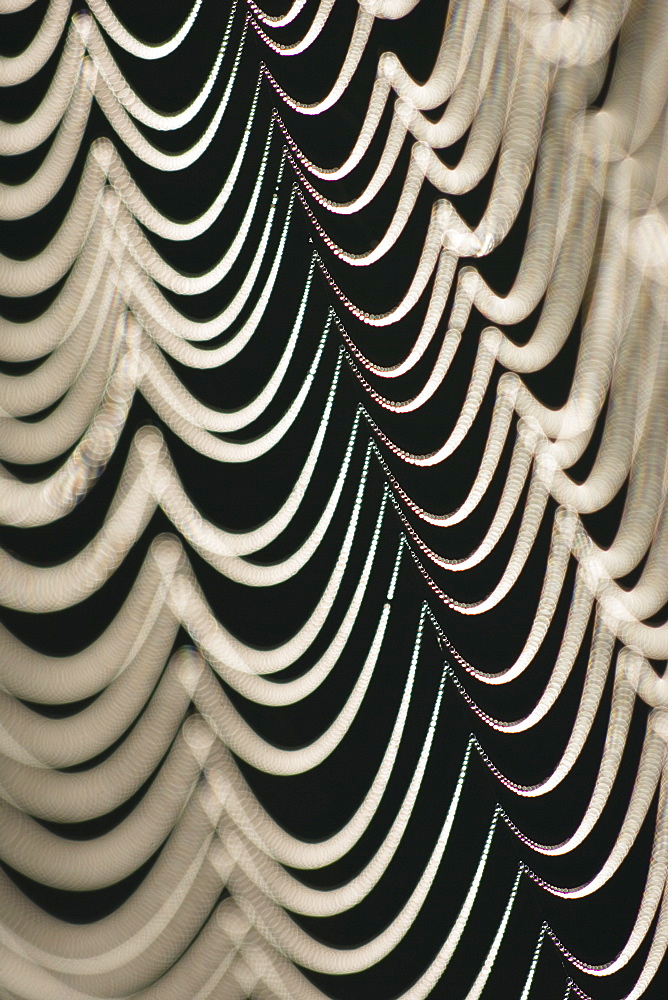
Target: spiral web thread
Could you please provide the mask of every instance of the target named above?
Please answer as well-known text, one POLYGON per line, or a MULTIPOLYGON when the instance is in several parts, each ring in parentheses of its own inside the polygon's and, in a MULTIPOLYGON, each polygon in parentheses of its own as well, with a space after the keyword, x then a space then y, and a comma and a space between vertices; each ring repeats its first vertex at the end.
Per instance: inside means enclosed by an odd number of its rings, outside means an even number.
MULTIPOLYGON (((13 533, 0 554, 0 604, 11 614, 35 616, 31 627, 98 594, 148 532, 148 549, 115 617, 73 655, 49 656, 0 626, 0 860, 0 994, 30 1000, 347 996, 347 978, 376 967, 423 926, 427 898, 452 893, 454 914, 437 922, 433 955, 400 992, 401 1000, 419 1000, 447 983, 452 958, 464 952, 479 909, 495 909, 481 959, 470 963, 467 999, 501 997, 493 975, 513 960, 513 910, 522 892, 564 900, 561 923, 537 919, 518 997, 530 1000, 548 948, 561 958, 566 996, 596 996, 601 978, 624 1000, 664 995, 668 941, 668 692, 666 685, 668 573, 668 121, 668 7, 663 0, 494 0, 454 0, 442 11, 438 49, 417 83, 393 51, 377 57, 376 30, 410 25, 418 0, 371 0, 352 7, 345 32, 332 19, 342 0, 298 0, 280 15, 241 1, 226 7, 215 57, 185 108, 164 114, 134 89, 122 67, 141 64, 168 79, 170 57, 186 49, 210 0, 197 0, 177 32, 157 45, 141 41, 104 0, 73 14, 68 0, 49 0, 34 38, 19 55, 0 57, 0 85, 16 88, 50 66, 43 96, 25 120, 0 123, 0 153, 20 158, 50 140, 39 166, 19 184, 0 184, 0 219, 16 226, 47 207, 82 161, 61 225, 32 257, 0 255, 0 295, 24 300, 59 287, 29 318, 0 320, 0 521, 13 533), (389 665, 396 636, 415 636, 368 788, 330 835, 316 841, 288 832, 253 790, 253 769, 276 781, 312 771, 342 751, 389 665), (373 893, 401 846, 420 834, 410 821, 455 701, 476 733, 448 749, 457 777, 430 806, 440 819, 423 870, 382 925, 345 948, 327 942, 327 926, 294 918, 344 915, 373 893), (237 465, 249 491, 260 489, 259 460, 286 451, 298 431, 308 440, 287 492, 265 481, 269 513, 256 527, 223 527, 188 495, 193 460, 219 485, 237 465), (225 578, 250 616, 259 592, 291 583, 316 562, 320 589, 300 588, 299 626, 275 647, 241 640, 214 605, 210 571, 225 578), (606 887, 641 851, 642 889, 615 920, 625 939, 590 962, 569 949, 569 908, 606 887), (371 827, 396 776, 422 673, 440 675, 418 752, 382 835, 352 876, 319 887, 299 877, 345 859, 371 827), (518 653, 511 662, 472 664, 449 637, 453 622, 510 607, 526 570, 539 562, 539 594, 514 604, 518 653), (505 772, 491 748, 540 728, 578 673, 582 692, 562 731, 555 766, 538 781, 505 772), (261 731, 254 705, 291 712, 352 660, 356 670, 341 706, 311 743, 295 731, 286 750, 261 731), (7 871, 58 890, 94 892, 132 876, 152 857, 152 865, 128 899, 100 920, 74 925, 39 908, 7 871), (221 133, 230 151, 212 203, 194 220, 162 213, 137 179, 166 173, 191 186, 221 133), (109 476, 119 468, 104 519, 65 561, 22 558, 17 540, 76 516, 109 476), (576 828, 557 844, 533 837, 527 816, 549 814, 550 798, 580 765, 595 726, 604 735, 576 828), (265 359, 279 342, 273 370, 258 392, 235 410, 213 407, 198 397, 184 371, 223 373, 242 358, 265 359), (468 858, 451 838, 481 761, 500 800, 470 835, 468 858), (324 43, 336 52, 337 75, 309 82, 322 96, 305 102, 281 75, 324 43), (625 809, 607 840, 595 839, 625 760, 639 706, 643 729, 625 809), (501 295, 483 275, 485 258, 501 259, 523 206, 531 215, 510 289, 501 295), (421 506, 422 478, 467 454, 467 478, 432 512, 421 506), (218 251, 208 269, 194 275, 170 263, 164 247, 204 238, 215 225, 218 251), (553 408, 530 386, 576 343, 563 404, 553 408), (543 685, 530 711, 506 718, 494 698, 535 672, 543 685), (64 837, 53 825, 91 822, 122 807, 152 778, 143 795, 104 834, 86 838, 64 837), (564 885, 550 861, 575 851, 593 840, 586 882, 564 885), (326 166, 309 157, 309 129, 322 122, 336 134, 342 160, 326 166), (356 303, 351 268, 370 268, 370 287, 383 290, 373 312, 356 303), (225 302, 209 319, 193 319, 186 299, 216 291, 224 281, 225 302), (621 497, 611 542, 598 545, 587 524, 621 497), (372 248, 360 252, 356 214, 382 203, 372 248), (474 226, 454 206, 487 178, 492 182, 474 226), (361 70, 376 70, 354 115, 336 118, 361 70), (124 436, 133 402, 141 395, 156 419, 124 436), (271 304, 286 286, 299 292, 277 326, 271 304), (448 532, 466 523, 476 544, 462 557, 448 532), (401 287, 378 279, 391 255, 401 254, 401 287), (400 330, 403 354, 388 365, 382 337, 400 330), (277 560, 261 554, 288 531, 298 540, 277 560), (514 870, 495 852, 503 830, 518 860, 514 870), (487 564, 494 568, 458 595, 461 575, 487 564), (85 700, 85 708, 54 718, 38 709, 85 700), (461 865, 469 881, 462 892, 449 886, 446 874, 461 865), (411 416, 430 413, 430 451, 411 416), (486 896, 490 871, 504 887, 504 904, 486 896), (438 401, 452 394, 462 402, 453 421, 438 401), (91 122, 104 118, 112 138, 91 135, 91 122), (172 530, 151 535, 156 510, 172 530), (188 135, 163 150, 160 132, 188 135)), ((35 0, 0 0, 3 26, 10 30, 35 0)))

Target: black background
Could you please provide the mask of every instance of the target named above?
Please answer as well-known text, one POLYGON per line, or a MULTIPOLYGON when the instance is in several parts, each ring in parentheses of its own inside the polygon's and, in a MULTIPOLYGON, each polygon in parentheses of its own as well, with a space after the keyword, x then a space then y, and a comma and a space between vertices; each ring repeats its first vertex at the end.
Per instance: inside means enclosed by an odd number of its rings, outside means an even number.
MULTIPOLYGON (((468 661, 486 670, 501 670, 516 658, 528 632, 543 576, 554 510, 551 506, 520 582, 498 608, 476 619, 456 615, 433 596, 405 553, 388 632, 368 696, 345 742, 316 771, 285 780, 242 768, 259 798, 289 830, 310 840, 330 835, 354 812, 380 761, 403 690, 422 602, 427 599, 450 642, 468 661)), ((605 734, 610 697, 610 683, 584 752, 568 778, 546 798, 520 800, 505 790, 474 752, 458 816, 437 880, 413 928, 392 955, 368 972, 344 978, 309 975, 327 994, 343 998, 395 997, 418 977, 442 944, 467 890, 498 801, 530 838, 556 843, 576 828, 592 790, 605 734)), ((406 835, 386 875, 366 900, 351 912, 326 920, 298 918, 314 937, 345 948, 376 935, 410 895, 438 835, 472 731, 500 770, 525 785, 549 775, 564 749, 583 686, 588 640, 558 704, 534 731, 505 737, 484 726, 448 680, 426 779, 406 835)), ((250 29, 228 112, 208 151, 186 172, 162 173, 138 161, 120 142, 95 104, 75 166, 54 201, 30 219, 0 225, 0 252, 25 259, 42 249, 63 222, 92 139, 110 135, 139 186, 163 213, 186 221, 212 202, 235 156, 262 60, 289 94, 307 103, 321 99, 335 80, 358 9, 353 0, 338 0, 323 33, 305 54, 289 59, 274 55, 250 29)), ((257 120, 235 196, 216 223, 199 239, 176 245, 150 235, 152 244, 173 265, 190 274, 211 268, 228 244, 243 215, 274 106, 305 155, 324 167, 344 160, 359 131, 381 53, 392 49, 417 80, 427 79, 438 49, 446 10, 444 0, 424 0, 400 22, 376 22, 359 70, 341 100, 322 116, 304 117, 289 111, 264 80, 257 120)), ((627 940, 644 884, 655 821, 655 805, 625 865, 603 889, 582 901, 563 901, 542 892, 526 876, 484 998, 519 998, 544 918, 573 952, 590 962, 610 962, 627 940)), ((646 715, 641 704, 635 712, 623 766, 603 818, 581 848, 562 858, 533 857, 501 823, 481 892, 459 947, 433 997, 464 998, 491 944, 521 858, 549 882, 575 886, 593 877, 615 841, 636 772, 646 715)), ((194 453, 163 426, 170 452, 191 498, 206 517, 227 528, 244 530, 269 517, 294 483, 315 433, 342 338, 333 326, 315 384, 296 424, 274 450, 251 464, 222 466, 194 453)), ((460 410, 485 317, 473 313, 450 373, 436 395, 417 413, 394 415, 374 405, 345 363, 323 452, 298 518, 257 560, 270 562, 291 552, 314 525, 332 487, 359 401, 397 444, 423 454, 441 446, 460 410)), ((189 555, 215 614, 233 633, 254 646, 269 647, 286 640, 307 617, 330 572, 346 526, 369 430, 363 425, 339 510, 317 554, 294 579, 275 588, 249 590, 223 579, 192 551, 189 555)), ((208 405, 231 410, 253 397, 273 370, 294 321, 317 236, 297 201, 278 282, 260 329, 246 351, 222 369, 200 372, 172 363, 182 381, 208 405)), ((400 534, 400 521, 388 511, 369 590, 345 655, 324 685, 304 702, 277 711, 233 699, 263 736, 284 747, 308 743, 332 721, 346 698, 380 613, 400 534)), ((201 88, 216 54, 230 9, 226 2, 205 0, 194 26, 179 50, 157 63, 143 63, 106 40, 122 72, 145 101, 162 112, 181 110, 201 88)), ((52 654, 70 654, 91 642, 114 617, 155 535, 172 527, 159 511, 117 572, 94 596, 69 610, 40 616, 2 609, 2 623, 31 646, 52 654)), ((424 317, 430 288, 407 318, 392 327, 374 330, 353 319, 317 272, 297 353, 268 413, 237 438, 255 437, 282 415, 307 371, 331 305, 360 349, 381 364, 403 359, 424 317)), ((307 876, 312 885, 333 886, 351 877, 378 847, 398 808, 415 767, 447 656, 428 624, 406 731, 393 781, 366 835, 340 863, 307 876)), ((160 421, 137 393, 118 448, 92 491, 69 516, 43 528, 2 530, 2 544, 17 556, 40 565, 62 562, 84 546, 102 525, 136 428, 160 421)), ((362 308, 382 313, 393 306, 408 287, 437 192, 426 183, 408 225, 393 250, 371 268, 349 268, 318 244, 323 262, 346 294, 362 308)), ((415 469, 385 456, 409 496, 429 511, 452 511, 468 494, 485 442, 499 369, 472 431, 453 457, 433 469, 415 469)), ((571 566, 557 616, 530 671, 511 685, 489 688, 458 671, 466 688, 483 709, 500 719, 520 718, 536 703, 552 668, 565 621, 574 572, 571 566)), ((351 252, 364 253, 377 244, 392 217, 411 151, 407 140, 393 175, 370 206, 348 218, 315 211, 332 238, 351 252)), ((122 883, 91 894, 48 889, 3 866, 22 889, 51 913, 75 922, 95 920, 114 909, 137 887, 154 859, 122 883)), ((220 311, 237 288, 254 254, 270 201, 282 146, 276 133, 267 179, 246 245, 230 275, 208 294, 188 298, 164 293, 185 315, 205 319, 220 311)), ((364 560, 383 485, 383 473, 374 459, 357 538, 340 597, 318 643, 286 676, 304 671, 335 631, 364 560)), ((480 541, 497 505, 511 452, 512 434, 490 491, 471 518, 446 531, 419 526, 428 543, 447 556, 464 556, 480 541)), ((162 41, 178 29, 188 10, 187 0, 156 3, 115 0, 111 6, 131 32, 146 42, 162 41)), ((461 601, 476 601, 488 594, 504 569, 519 522, 517 514, 493 555, 468 573, 432 572, 438 585, 461 601)), ((526 239, 532 188, 515 225, 498 250, 474 263, 496 291, 510 289, 526 239)), ((146 134, 158 147, 174 152, 192 145, 207 125, 221 95, 245 17, 240 8, 222 72, 202 111, 183 130, 146 134)), ((556 361, 526 381, 543 401, 558 407, 567 397, 580 334, 577 325, 556 361)), ((63 43, 33 80, 0 93, 1 118, 19 121, 36 107, 49 86, 63 43)), ((44 13, 47 0, 37 0, 30 8, 0 21, 1 52, 13 55, 29 43, 44 13)), ((551 941, 544 942, 531 997, 563 998, 569 974, 551 941)), ((362 165, 350 176, 326 187, 326 195, 341 201, 357 196, 376 165, 390 118, 389 109, 362 165)), ((578 985, 598 999, 621 997, 636 983, 649 941, 625 970, 608 981, 575 974, 578 985)), ((93 838, 123 819, 146 789, 100 820, 74 825, 44 824, 69 838, 93 838)), ((392 384, 373 383, 382 392, 407 399, 424 383, 439 346, 435 342, 415 370, 392 384)), ((0 180, 13 183, 29 178, 48 150, 50 139, 35 151, 0 162, 0 180)), ((28 300, 1 298, 0 313, 11 320, 37 315, 58 292, 62 284, 28 300)), ((496 163, 477 189, 452 201, 470 225, 485 211, 496 163)), ((605 545, 614 538, 625 490, 607 508, 586 521, 594 538, 605 545)), ((39 466, 9 468, 23 480, 40 479, 62 464, 63 457, 39 466)), ((303 36, 315 9, 311 3, 279 39, 286 43, 303 36)), ((573 475, 585 479, 600 439, 600 430, 573 475)), ((288 165, 279 192, 281 219, 295 178, 288 165)), ((530 336, 540 309, 510 334, 521 342, 530 336)), ((64 716, 85 707, 80 704, 34 710, 64 716)), ((646 996, 666 996, 665 968, 646 996)), ((440 155, 454 165, 467 137, 440 155)), ((18 374, 32 366, 3 364, 2 370, 18 374)), ((269 249, 259 282, 272 263, 269 249)))

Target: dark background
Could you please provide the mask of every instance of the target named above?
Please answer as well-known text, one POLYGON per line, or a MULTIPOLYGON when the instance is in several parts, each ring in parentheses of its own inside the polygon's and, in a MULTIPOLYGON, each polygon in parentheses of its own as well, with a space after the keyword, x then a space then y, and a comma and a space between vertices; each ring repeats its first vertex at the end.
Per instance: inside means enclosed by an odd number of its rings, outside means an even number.
MULTIPOLYGON (((554 510, 551 506, 520 582, 498 608, 476 619, 458 615, 437 600, 405 553, 385 643, 368 696, 343 744, 316 771, 284 780, 241 767, 262 803, 292 832, 309 840, 329 836, 354 812, 381 759, 400 700, 423 600, 427 599, 450 642, 471 664, 500 671, 515 659, 528 633, 543 576, 554 510)), ((474 752, 458 815, 436 882, 413 928, 392 955, 368 972, 345 979, 307 974, 333 998, 384 998, 400 994, 421 974, 443 942, 467 892, 497 801, 531 838, 556 844, 577 827, 594 783, 606 729, 611 689, 609 683, 584 753, 560 788, 542 799, 519 799, 504 789, 474 752)), ((360 907, 330 920, 297 918, 314 936, 341 948, 377 935, 410 895, 438 836, 471 732, 505 775, 528 785, 550 774, 565 746, 581 693, 589 644, 587 638, 565 691, 545 720, 528 734, 505 736, 485 727, 448 680, 431 757, 409 829, 386 875, 360 907)), ((338 0, 323 33, 305 54, 289 59, 274 55, 250 29, 237 82, 221 128, 205 154, 188 170, 165 175, 138 161, 120 142, 95 104, 73 170, 53 202, 31 219, 0 224, 0 252, 25 259, 45 246, 65 218, 91 140, 110 135, 141 189, 164 214, 186 221, 212 202, 235 156, 262 60, 289 93, 305 103, 320 100, 335 80, 358 9, 353 0, 338 0)), ((438 49, 446 10, 444 0, 425 0, 401 22, 376 22, 360 68, 342 99, 322 116, 302 117, 281 104, 266 80, 237 192, 217 222, 198 240, 174 244, 149 235, 165 259, 188 274, 210 269, 227 246, 243 215, 274 106, 305 155, 323 166, 336 166, 346 157, 359 131, 381 53, 392 49, 418 81, 427 79, 438 49)), ((562 901, 543 892, 524 876, 500 953, 483 996, 503 1000, 520 996, 543 919, 583 959, 601 964, 614 958, 628 938, 644 883, 655 822, 654 805, 637 843, 619 873, 598 894, 580 901, 562 901)), ((549 882, 575 886, 593 877, 611 848, 629 800, 647 715, 638 705, 614 793, 596 829, 579 849, 563 858, 534 857, 501 823, 481 890, 462 940, 433 997, 464 998, 487 954, 521 859, 549 882)), ((198 455, 162 426, 179 475, 202 515, 226 528, 244 530, 270 517, 292 486, 315 434, 342 338, 333 326, 314 386, 296 424, 277 447, 254 463, 223 466, 198 455)), ((322 454, 298 518, 257 560, 271 562, 289 553, 308 535, 330 493, 359 401, 400 446, 423 454, 442 445, 461 408, 484 318, 474 311, 446 382, 419 412, 398 416, 377 408, 345 364, 322 454)), ((369 431, 363 424, 338 512, 318 552, 294 579, 277 587, 249 590, 222 578, 192 551, 188 553, 214 613, 236 636, 259 648, 283 642, 304 622, 330 574, 348 519, 369 431)), ((256 394, 272 372, 294 321, 317 236, 297 201, 278 281, 264 320, 247 349, 220 370, 198 372, 170 362, 189 389, 211 406, 233 410, 256 394)), ((380 614, 400 532, 400 522, 391 508, 385 518, 379 552, 361 614, 340 663, 320 689, 298 705, 273 711, 229 694, 258 731, 281 747, 305 744, 327 727, 346 699, 380 614)), ((178 51, 157 63, 140 61, 106 40, 122 72, 145 101, 163 112, 178 110, 195 98, 214 60, 230 9, 228 3, 205 0, 194 26, 178 51)), ((172 527, 159 511, 117 572, 94 596, 69 610, 40 616, 2 609, 1 621, 24 641, 48 654, 68 654, 90 643, 114 617, 156 534, 172 527)), ((305 376, 332 304, 354 342, 378 363, 393 364, 403 358, 421 326, 431 286, 408 317, 389 329, 369 329, 347 312, 317 272, 298 348, 283 384, 267 413, 238 438, 254 437, 280 418, 305 376)), ((427 625, 406 732, 390 787, 366 835, 340 863, 307 876, 310 885, 334 886, 354 875, 378 847, 398 809, 418 758, 445 662, 452 662, 427 625)), ((2 544, 20 558, 43 565, 66 560, 90 540, 103 522, 137 427, 160 422, 138 392, 118 448, 94 488, 69 516, 40 529, 2 528, 2 544)), ((425 184, 410 222, 393 250, 371 268, 349 268, 319 244, 322 261, 343 290, 361 308, 382 313, 399 301, 411 278, 437 191, 425 184)), ((446 513, 460 504, 468 492, 484 447, 499 369, 467 441, 447 461, 432 469, 416 469, 385 456, 407 493, 426 510, 446 513)), ((511 685, 487 688, 459 669, 457 674, 480 707, 499 719, 520 718, 535 704, 552 670, 566 616, 575 567, 571 566, 557 616, 530 671, 511 685)), ((393 214, 411 151, 408 139, 392 176, 372 204, 352 217, 331 216, 312 206, 332 238, 351 252, 365 253, 379 241, 393 214)), ((22 889, 50 912, 73 922, 93 921, 114 909, 139 885, 153 859, 132 877, 97 893, 74 893, 46 888, 3 866, 22 889)), ((282 146, 276 133, 267 178, 247 244, 227 279, 206 295, 185 298, 163 292, 184 314, 204 320, 220 311, 237 288, 254 254, 270 201, 282 146)), ((285 676, 305 670, 335 632, 362 567, 382 491, 383 472, 373 459, 359 530, 341 594, 317 643, 285 676)), ((491 490, 471 518, 447 531, 416 524, 426 541, 445 556, 465 556, 482 538, 501 494, 512 446, 512 432, 491 490)), ((130 31, 144 41, 162 41, 177 30, 189 10, 188 0, 157 3, 114 0, 112 7, 130 31)), ((490 592, 505 566, 519 522, 517 514, 493 555, 467 574, 453 574, 428 567, 440 587, 460 600, 475 602, 490 592)), ((518 220, 500 248, 474 264, 500 293, 510 289, 522 254, 531 208, 531 187, 518 220)), ((210 98, 191 124, 175 132, 145 134, 167 152, 188 148, 206 128, 222 93, 246 14, 242 5, 235 19, 231 44, 210 98)), ((578 347, 579 324, 555 362, 526 381, 542 400, 555 407, 566 401, 578 347)), ((19 121, 36 107, 49 87, 63 41, 44 68, 29 82, 0 92, 0 118, 19 121)), ((8 56, 24 49, 44 15, 47 0, 37 0, 28 10, 1 19, 0 50, 8 56)), ((545 940, 531 995, 546 1000, 563 997, 569 975, 551 941, 545 940)), ((353 175, 326 187, 326 195, 344 202, 361 192, 380 155, 390 118, 391 102, 370 151, 353 175)), ((576 974, 577 984, 600 1000, 626 995, 641 971, 649 940, 628 967, 609 981, 576 974)), ((91 838, 114 826, 133 808, 149 783, 130 801, 100 820, 74 825, 44 824, 68 838, 91 838)), ((436 340, 414 371, 391 383, 373 383, 384 393, 405 400, 423 385, 439 346, 436 340)), ((50 139, 35 151, 0 162, 0 181, 15 183, 30 177, 48 150, 50 139)), ((1 298, 0 314, 15 320, 37 315, 58 294, 62 282, 43 294, 27 299, 1 298)), ((452 201, 470 225, 482 216, 494 177, 496 163, 477 189, 452 201)), ((594 539, 605 544, 613 539, 624 499, 624 489, 608 508, 586 520, 594 539)), ((312 2, 279 37, 284 44, 302 37, 316 8, 312 2)), ((8 466, 22 480, 40 479, 62 464, 62 457, 38 466, 8 466)), ((288 165, 279 190, 281 221, 295 176, 288 165)), ((541 308, 509 334, 519 342, 529 338, 541 308)), ((573 476, 587 477, 601 428, 573 476)), ((72 714, 89 703, 33 708, 45 714, 72 714)), ((645 996, 665 997, 668 980, 665 968, 645 996)), ((467 136, 440 155, 456 164, 467 136)), ((277 226, 258 283, 270 268, 277 226)), ((19 375, 33 364, 1 367, 19 375)))

